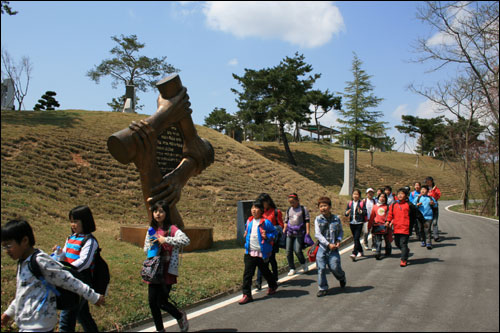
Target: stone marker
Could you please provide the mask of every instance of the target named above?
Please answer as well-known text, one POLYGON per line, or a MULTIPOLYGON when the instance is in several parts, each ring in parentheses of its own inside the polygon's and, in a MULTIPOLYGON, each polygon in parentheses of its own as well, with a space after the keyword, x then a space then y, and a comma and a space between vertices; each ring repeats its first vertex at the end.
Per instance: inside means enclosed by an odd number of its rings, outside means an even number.
POLYGON ((351 196, 352 192, 354 189, 354 152, 351 150, 344 150, 344 182, 340 192, 338 193, 341 195, 346 195, 351 196))
MULTIPOLYGON (((191 245, 185 249, 192 250, 211 247, 213 242, 212 228, 184 228, 184 223, 175 205, 180 198, 181 191, 191 176, 197 175, 214 162, 214 149, 208 141, 199 137, 191 117, 189 98, 177 73, 158 82, 157 87, 160 92, 157 112, 139 123, 133 122, 129 127, 115 133, 108 138, 108 149, 112 156, 121 163, 126 164, 133 162, 139 170, 144 200, 148 215, 147 222, 152 219, 151 205, 160 200, 167 200, 170 204, 170 215, 171 221, 186 233, 191 239, 191 245), (199 239, 205 239, 204 244, 200 244, 199 239), (199 248, 193 248, 196 243, 199 248)), ((138 233, 142 233, 144 242, 146 224, 139 228, 135 226, 123 227, 128 229, 122 229, 122 240, 130 239, 134 243, 138 233)))
POLYGON ((237 202, 237 239, 238 243, 243 244, 245 243, 244 235, 245 231, 245 227, 247 219, 251 216, 251 208, 254 201, 252 200, 242 200, 237 202))

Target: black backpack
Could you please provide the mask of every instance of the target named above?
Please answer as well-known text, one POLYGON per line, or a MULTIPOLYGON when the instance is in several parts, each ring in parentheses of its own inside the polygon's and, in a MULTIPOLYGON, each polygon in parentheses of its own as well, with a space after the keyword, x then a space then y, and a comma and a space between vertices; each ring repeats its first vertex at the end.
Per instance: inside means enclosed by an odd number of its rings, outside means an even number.
MULTIPOLYGON (((105 296, 108 285, 110 281, 110 275, 109 268, 106 262, 100 254, 101 250, 100 247, 95 251, 94 261, 94 265, 93 270, 90 275, 91 277, 90 285, 94 291, 105 296)), ((81 245, 82 249, 87 240, 92 237, 97 241, 93 235, 86 235, 81 245)))
MULTIPOLYGON (((37 255, 41 252, 37 249, 33 254, 30 259, 28 263, 28 268, 36 278, 40 280, 45 287, 53 292, 56 296, 56 308, 59 310, 67 310, 72 308, 81 301, 81 296, 73 292, 65 289, 61 287, 50 285, 45 279, 42 274, 38 263, 36 260, 37 255)), ((77 269, 69 263, 65 262, 60 262, 63 266, 63 270, 70 272, 73 276, 83 282, 83 277, 81 273, 77 271, 77 269)))

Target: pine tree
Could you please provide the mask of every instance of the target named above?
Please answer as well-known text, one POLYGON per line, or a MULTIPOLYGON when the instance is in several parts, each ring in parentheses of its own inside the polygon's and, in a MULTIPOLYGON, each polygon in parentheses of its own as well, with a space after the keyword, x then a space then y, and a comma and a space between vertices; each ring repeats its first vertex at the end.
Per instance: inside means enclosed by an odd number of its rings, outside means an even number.
POLYGON ((361 67, 362 63, 354 52, 354 58, 352 64, 353 81, 348 81, 343 96, 345 110, 338 110, 339 114, 342 118, 338 119, 339 123, 345 125, 340 127, 342 132, 340 136, 340 140, 350 142, 354 150, 354 181, 356 178, 357 156, 357 149, 361 147, 367 135, 374 136, 382 136, 386 129, 383 125, 387 123, 376 120, 383 115, 381 111, 369 111, 368 108, 372 108, 378 106, 383 99, 377 97, 372 94, 373 86, 370 82, 371 76, 366 73, 361 67))
POLYGON ((41 99, 38 100, 38 104, 35 105, 33 109, 36 110, 55 110, 55 107, 60 107, 60 105, 58 101, 53 97, 56 96, 56 92, 52 91, 46 91, 44 95, 42 95, 41 99))

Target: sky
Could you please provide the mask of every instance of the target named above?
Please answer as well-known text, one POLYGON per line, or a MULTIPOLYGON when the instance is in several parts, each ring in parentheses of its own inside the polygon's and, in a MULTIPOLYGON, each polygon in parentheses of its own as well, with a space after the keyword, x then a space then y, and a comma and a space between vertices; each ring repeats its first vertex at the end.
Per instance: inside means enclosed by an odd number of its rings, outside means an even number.
MULTIPOLYGON (((366 71, 374 88, 373 94, 383 100, 376 109, 385 115, 381 120, 388 122, 388 135, 396 139, 395 150, 410 152, 415 146, 415 139, 408 138, 404 147, 404 136, 393 127, 401 124, 401 115, 405 114, 427 118, 440 115, 426 99, 408 90, 408 84, 432 86, 454 74, 450 68, 429 74, 430 65, 411 62, 418 56, 413 46, 419 37, 434 42, 440 39, 429 26, 416 18, 417 8, 422 2, 401 1, 337 2, 322 1, 292 2, 234 1, 181 1, 80 1, 10 1, 10 7, 19 13, 13 16, 3 14, 1 18, 1 47, 17 62, 24 56, 29 57, 33 66, 32 76, 23 109, 31 110, 46 90, 55 90, 61 109, 75 109, 109 111, 108 102, 124 94, 125 86, 111 87, 112 78, 103 78, 98 85, 86 75, 88 71, 112 56, 109 51, 116 45, 110 37, 136 35, 139 42, 146 43, 140 55, 160 58, 166 56, 166 61, 180 70, 179 75, 190 96, 193 121, 202 126, 205 118, 216 108, 223 108, 233 114, 239 111, 231 87, 241 91, 241 87, 231 74, 242 76, 247 68, 256 70, 276 66, 286 57, 293 57, 298 51, 320 76, 313 88, 340 94, 353 78, 351 69, 354 52, 362 62, 361 68, 366 71)), ((139 103, 145 105, 139 114, 152 115, 156 110, 157 91, 151 90, 146 93, 138 91, 139 103)), ((337 115, 334 111, 321 119, 321 125, 338 127, 337 115)))

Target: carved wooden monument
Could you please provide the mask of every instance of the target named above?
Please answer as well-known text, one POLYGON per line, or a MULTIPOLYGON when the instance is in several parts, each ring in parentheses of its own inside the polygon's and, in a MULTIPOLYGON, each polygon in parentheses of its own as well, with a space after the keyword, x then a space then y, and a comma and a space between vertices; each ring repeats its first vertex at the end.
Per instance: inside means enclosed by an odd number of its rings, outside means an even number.
MULTIPOLYGON (((156 85, 160 93, 157 110, 155 114, 139 122, 132 122, 129 127, 117 132, 110 136, 107 143, 109 151, 115 159, 124 164, 133 162, 139 171, 143 195, 150 221, 153 214, 150 210, 151 205, 160 200, 166 200, 170 205, 170 215, 171 221, 186 232, 191 239, 190 249, 196 249, 196 238, 190 230, 185 230, 183 221, 175 205, 179 201, 182 189, 191 177, 199 174, 214 161, 214 149, 208 141, 199 137, 191 117, 191 112, 189 98, 177 73, 159 81, 156 85)), ((132 242, 137 243, 135 239, 140 240, 139 246, 144 240, 147 227, 139 227, 141 237, 134 234, 132 242)), ((194 228, 201 230, 208 228, 194 228)))

